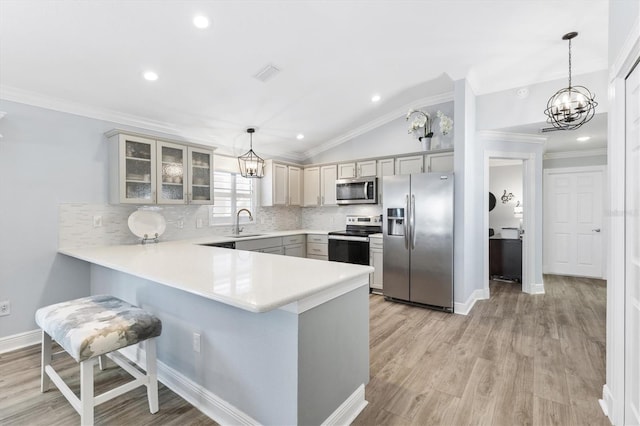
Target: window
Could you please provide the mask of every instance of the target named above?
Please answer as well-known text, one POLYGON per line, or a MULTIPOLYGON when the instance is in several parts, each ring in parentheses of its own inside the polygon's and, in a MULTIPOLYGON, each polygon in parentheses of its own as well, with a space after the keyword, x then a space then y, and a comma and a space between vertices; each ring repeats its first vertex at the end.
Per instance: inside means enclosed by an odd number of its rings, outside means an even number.
MULTIPOLYGON (((235 220, 235 215, 238 210, 242 208, 246 208, 250 210, 255 217, 254 188, 253 179, 243 178, 239 173, 235 173, 214 171, 214 205, 210 207, 210 223, 214 225, 221 224, 233 224, 235 220)), ((248 216, 243 214, 240 219, 242 223, 248 222, 248 216)))

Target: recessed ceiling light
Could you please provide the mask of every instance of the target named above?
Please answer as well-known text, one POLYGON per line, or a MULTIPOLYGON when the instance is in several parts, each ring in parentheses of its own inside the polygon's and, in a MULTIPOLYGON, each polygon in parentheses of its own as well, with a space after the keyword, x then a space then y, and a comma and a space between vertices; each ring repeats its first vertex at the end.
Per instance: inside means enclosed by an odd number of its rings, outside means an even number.
POLYGON ((305 139, 304 138, 304 134, 300 134, 302 133, 299 134, 295 137, 299 140, 305 139))
POLYGON ((588 136, 584 136, 582 137, 578 137, 576 140, 579 142, 585 142, 589 140, 591 138, 588 136))
POLYGON ((156 81, 158 78, 158 74, 152 71, 145 71, 143 75, 144 78, 149 81, 156 81))
POLYGON ((376 94, 372 96, 371 101, 371 102, 375 103, 381 100, 381 96, 378 94, 376 94))
POLYGON ((209 24, 209 19, 206 17, 202 15, 198 15, 194 17, 193 22, 194 26, 200 29, 208 28, 209 24))

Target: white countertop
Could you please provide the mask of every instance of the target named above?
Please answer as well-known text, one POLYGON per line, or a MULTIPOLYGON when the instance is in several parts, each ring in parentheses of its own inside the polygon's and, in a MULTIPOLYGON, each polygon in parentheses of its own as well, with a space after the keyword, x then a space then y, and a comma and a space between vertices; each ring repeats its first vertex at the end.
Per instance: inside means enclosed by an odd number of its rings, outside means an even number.
MULTIPOLYGON (((123 245, 88 248, 60 248, 60 253, 112 269, 173 287, 252 312, 265 312, 282 307, 372 272, 373 267, 343 263, 204 246, 198 244, 240 240, 235 238, 217 236, 144 245, 123 245)), ((269 233, 250 239, 276 237, 290 235, 328 233, 324 231, 295 230, 269 233)))

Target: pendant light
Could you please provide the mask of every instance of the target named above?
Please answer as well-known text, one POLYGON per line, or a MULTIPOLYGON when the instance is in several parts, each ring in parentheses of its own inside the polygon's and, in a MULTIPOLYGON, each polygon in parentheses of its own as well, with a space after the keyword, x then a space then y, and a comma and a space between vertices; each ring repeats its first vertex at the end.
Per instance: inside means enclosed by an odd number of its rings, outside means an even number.
POLYGON ((264 160, 255 153, 252 148, 252 136, 255 131, 255 128, 249 128, 245 131, 250 134, 250 150, 244 154, 238 157, 238 159, 241 175, 246 178, 262 178, 264 175, 264 160))
POLYGON ((561 39, 569 41, 569 85, 555 93, 549 100, 545 112, 547 116, 547 122, 551 124, 558 130, 575 130, 592 119, 595 113, 595 108, 598 104, 594 99, 595 95, 590 92, 585 86, 572 86, 571 81, 571 40, 577 36, 578 32, 571 32, 564 35, 561 39))

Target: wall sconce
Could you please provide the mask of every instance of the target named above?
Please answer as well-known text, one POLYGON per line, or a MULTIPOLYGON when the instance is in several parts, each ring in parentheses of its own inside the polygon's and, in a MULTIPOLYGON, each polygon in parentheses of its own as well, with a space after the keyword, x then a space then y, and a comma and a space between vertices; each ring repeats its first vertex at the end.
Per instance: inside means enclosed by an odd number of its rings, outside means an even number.
POLYGON ((501 197, 502 203, 505 204, 509 202, 514 196, 511 192, 507 194, 506 189, 505 189, 503 194, 501 197))
POLYGON ((514 216, 517 217, 522 218, 523 214, 523 207, 520 203, 520 201, 519 200, 514 208, 514 216))

